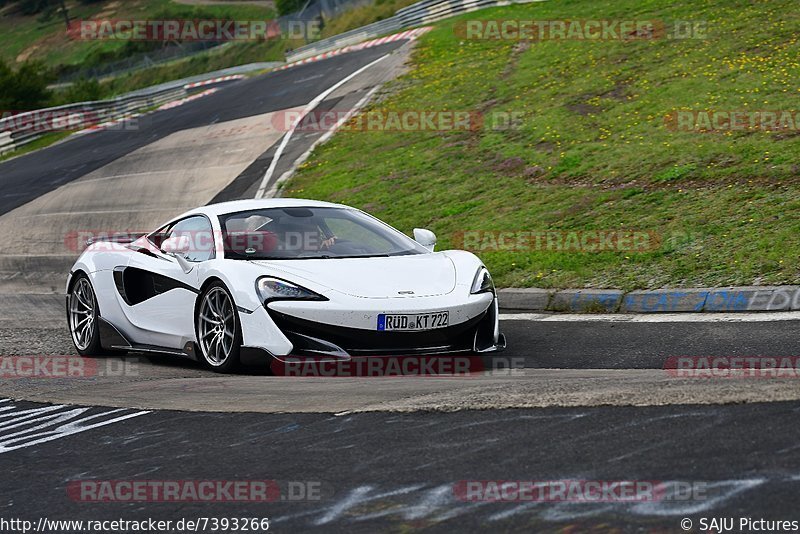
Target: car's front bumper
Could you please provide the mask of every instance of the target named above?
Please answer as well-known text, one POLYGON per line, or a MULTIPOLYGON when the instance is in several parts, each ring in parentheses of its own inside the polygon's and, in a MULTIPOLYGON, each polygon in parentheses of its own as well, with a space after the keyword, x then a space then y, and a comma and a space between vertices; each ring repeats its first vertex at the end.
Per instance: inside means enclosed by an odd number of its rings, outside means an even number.
POLYGON ((330 301, 275 301, 248 314, 240 312, 244 345, 248 351, 265 350, 274 358, 292 355, 315 356, 324 359, 347 359, 351 356, 433 354, 493 351, 504 348, 505 342, 499 331, 496 298, 490 293, 465 296, 450 295, 434 297, 371 299, 348 297, 330 301), (450 311, 450 326, 431 330, 407 332, 377 330, 378 314, 393 314, 432 313, 441 311, 450 311))

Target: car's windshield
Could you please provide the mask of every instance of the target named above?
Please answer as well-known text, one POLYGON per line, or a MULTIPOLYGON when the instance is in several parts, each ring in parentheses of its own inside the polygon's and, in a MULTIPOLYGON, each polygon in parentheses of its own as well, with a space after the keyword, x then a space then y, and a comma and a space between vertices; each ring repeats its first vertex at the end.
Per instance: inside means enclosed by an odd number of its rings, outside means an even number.
POLYGON ((426 253, 426 249, 410 238, 368 215, 353 209, 329 207, 289 207, 283 208, 268 208, 227 214, 219 218, 223 231, 226 257, 234 259, 266 259, 271 260, 288 259, 342 258, 407 255, 426 253))

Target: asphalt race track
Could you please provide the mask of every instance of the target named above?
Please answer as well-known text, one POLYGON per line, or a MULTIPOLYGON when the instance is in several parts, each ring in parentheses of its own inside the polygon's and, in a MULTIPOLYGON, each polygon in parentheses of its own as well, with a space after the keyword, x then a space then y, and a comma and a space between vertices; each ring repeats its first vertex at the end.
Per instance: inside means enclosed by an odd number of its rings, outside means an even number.
MULTIPOLYGON (((40 520, 198 520, 202 518, 269 518, 270 531, 377 532, 681 532, 681 520, 691 520, 695 533, 702 518, 790 519, 800 482, 800 390, 795 378, 701 378, 676 376, 665 368, 672 357, 796 357, 799 317, 773 321, 769 316, 709 314, 676 319, 618 320, 508 315, 501 322, 510 344, 505 353, 481 358, 479 368, 465 375, 426 377, 281 377, 253 367, 236 376, 218 376, 177 357, 133 353, 82 362, 92 371, 72 377, 8 378, 0 368, 0 531, 16 531, 1 522, 12 518, 31 521, 40 531, 78 532, 81 526, 56 527, 40 520), (468 498, 463 485, 478 481, 646 481, 659 489, 659 499, 592 502, 468 498), (113 482, 266 481, 280 490, 269 498, 208 502, 102 498, 80 486, 113 482)), ((63 231, 101 228, 117 220, 123 229, 176 214, 191 205, 254 196, 282 133, 263 129, 278 112, 300 108, 344 77, 389 52, 390 58, 328 96, 321 109, 351 109, 367 92, 391 79, 401 68, 408 45, 400 41, 223 86, 216 93, 173 109, 148 115, 138 130, 101 132, 72 139, 0 165, 0 362, 75 356, 63 313, 63 279, 77 252, 66 247, 63 231), (163 183, 180 184, 180 191, 157 189, 163 183), (164 181, 164 168, 176 174, 164 181)), ((280 160, 274 178, 281 176, 321 133, 298 133, 280 160)))
POLYGON ((216 93, 173 109, 147 116, 141 129, 129 131, 112 130, 72 139, 67 142, 0 164, 3 186, 0 195, 0 214, 4 214, 20 205, 109 163, 145 145, 178 131, 304 105, 320 93, 322 88, 327 87, 375 59, 401 46, 403 42, 394 42, 325 60, 326 66, 321 69, 314 63, 270 73, 264 76, 233 83, 216 93))
MULTIPOLYGON (((379 532, 384 531, 478 532, 482 530, 531 532, 598 531, 677 532, 682 518, 725 517, 781 518, 800 488, 797 419, 800 402, 728 406, 585 408, 401 414, 381 413, 335 416, 320 414, 202 414, 163 411, 139 416, 113 425, 3 454, 5 468, 2 513, 30 520, 152 518, 176 521, 204 517, 269 517, 271 531, 379 532), (83 502, 67 489, 83 480, 139 480, 225 480, 266 479, 284 483, 314 483, 323 497, 293 501, 287 497, 264 503, 179 504, 128 502, 83 502), (698 501, 675 494, 658 502, 616 503, 549 503, 475 502, 454 496, 454 487, 462 480, 655 480, 672 489, 688 484, 704 488, 706 498, 698 501)), ((36 407, 27 403, 17 403, 18 410, 36 407)))
MULTIPOLYGON (((380 57, 388 56, 379 69, 366 72, 332 93, 320 104, 319 109, 345 111, 353 107, 372 89, 394 76, 403 63, 408 46, 395 42, 325 60, 320 68, 313 63, 222 86, 217 92, 175 108, 148 115, 130 129, 109 130, 71 138, 50 148, 1 163, 0 169, 0 294, 35 294, 60 292, 65 273, 77 257, 76 245, 85 242, 74 238, 87 232, 142 232, 198 205, 239 198, 253 198, 271 162, 276 143, 284 133, 285 113, 298 110, 327 88, 380 57)), ((310 131, 296 134, 278 163, 271 184, 324 132, 310 131)))

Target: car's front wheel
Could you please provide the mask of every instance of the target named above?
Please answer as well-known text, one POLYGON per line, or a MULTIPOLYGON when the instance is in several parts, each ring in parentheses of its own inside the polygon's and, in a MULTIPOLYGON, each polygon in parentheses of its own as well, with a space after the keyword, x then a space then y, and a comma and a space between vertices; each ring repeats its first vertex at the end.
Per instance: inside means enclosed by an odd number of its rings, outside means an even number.
POLYGON ((90 281, 86 275, 81 273, 76 278, 70 289, 67 302, 69 327, 72 339, 78 353, 83 356, 96 356, 102 354, 98 325, 99 314, 97 300, 90 281))
POLYGON ((196 331, 201 354, 202 363, 212 370, 217 372, 226 373, 235 371, 239 366, 242 337, 237 311, 233 299, 224 284, 220 282, 213 282, 202 295, 196 313, 196 331))

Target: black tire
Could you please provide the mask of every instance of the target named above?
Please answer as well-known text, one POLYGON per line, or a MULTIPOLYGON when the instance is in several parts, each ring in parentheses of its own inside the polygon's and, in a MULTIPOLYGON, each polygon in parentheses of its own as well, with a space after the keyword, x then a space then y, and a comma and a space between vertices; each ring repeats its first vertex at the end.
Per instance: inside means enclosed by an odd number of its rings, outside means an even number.
POLYGON ((195 327, 199 352, 198 357, 200 361, 206 368, 219 373, 231 373, 237 371, 240 367, 240 353, 242 342, 242 336, 239 316, 233 297, 222 282, 215 281, 206 288, 198 301, 195 312, 195 327))
POLYGON ((67 299, 67 317, 68 327, 74 345, 78 353, 82 356, 99 356, 104 353, 100 341, 98 320, 100 316, 97 299, 90 280, 84 273, 78 273, 72 282, 67 299))

